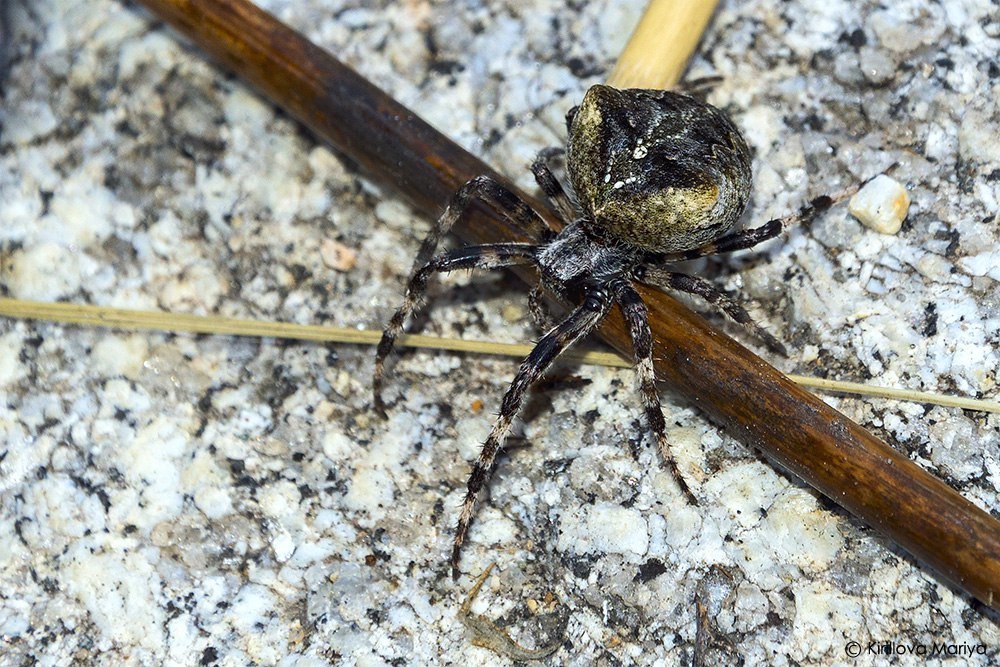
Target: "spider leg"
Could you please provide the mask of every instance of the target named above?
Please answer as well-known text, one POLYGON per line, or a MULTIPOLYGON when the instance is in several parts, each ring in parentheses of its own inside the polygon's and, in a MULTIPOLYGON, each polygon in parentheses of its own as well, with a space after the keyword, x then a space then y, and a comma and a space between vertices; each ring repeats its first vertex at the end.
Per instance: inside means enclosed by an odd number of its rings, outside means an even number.
POLYGON ((377 349, 373 377, 373 391, 375 408, 383 412, 385 408, 381 395, 384 372, 384 361, 393 348, 396 339, 401 332, 408 316, 416 309, 425 292, 429 278, 433 273, 453 271, 459 269, 472 268, 494 269, 519 264, 531 263, 536 261, 538 246, 519 243, 500 243, 496 244, 463 247, 441 254, 413 272, 409 280, 403 303, 393 316, 383 332, 377 349))
POLYGON ((787 357, 787 351, 782 343, 770 333, 755 323, 746 310, 739 304, 706 280, 680 273, 666 271, 661 269, 650 268, 642 279, 643 282, 660 289, 673 289, 699 296, 710 304, 718 307, 734 321, 762 340, 772 351, 787 357))
POLYGON ((552 327, 551 316, 547 311, 543 302, 544 289, 540 283, 533 287, 528 296, 528 310, 534 324, 541 330, 546 330, 552 327))
POLYGON ((555 206, 560 217, 568 225, 578 216, 572 202, 560 183, 551 170, 548 164, 549 160, 565 153, 563 148, 546 148, 540 152, 531 166, 531 170, 539 186, 544 193, 555 206))
POLYGON ((515 377, 503 398, 499 414, 467 481, 467 491, 461 509, 454 539, 451 561, 453 578, 459 577, 458 565, 461 548, 469 528, 478 495, 491 476, 497 455, 508 435, 513 421, 521 409, 526 392, 531 385, 537 381, 559 355, 578 340, 594 329, 605 315, 611 304, 611 297, 604 291, 595 291, 588 295, 585 302, 574 310, 567 318, 543 336, 522 363, 515 377))
POLYGON ((655 385, 652 346, 652 335, 648 319, 648 309, 638 293, 630 286, 626 286, 619 297, 618 302, 627 324, 632 341, 638 379, 644 403, 647 420, 657 439, 657 445, 662 458, 670 469, 681 490, 691 504, 697 505, 697 500, 681 475, 673 458, 667 438, 665 420, 655 385))
MULTIPOLYGON (((537 283, 528 296, 528 310, 533 322, 541 332, 545 332, 554 327, 557 322, 556 316, 550 306, 545 300, 545 286, 541 283, 537 283)), ((572 301, 568 294, 556 291, 556 294, 565 302, 572 301)))
POLYGON ((676 92, 692 97, 704 102, 709 94, 724 80, 722 76, 716 75, 710 75, 681 81, 675 88, 676 92))
POLYGON ((424 265, 430 260, 442 238, 475 200, 479 199, 516 226, 524 230, 534 238, 541 239, 551 236, 552 232, 546 223, 530 205, 505 186, 489 176, 481 175, 466 182, 453 196, 444 212, 433 226, 421 245, 412 268, 414 272, 424 265))
POLYGON ((579 105, 575 105, 568 110, 565 118, 567 133, 568 135, 572 133, 572 124, 579 110, 579 105))
POLYGON ((862 187, 873 179, 867 179, 861 183, 852 185, 831 195, 823 195, 815 198, 792 214, 771 220, 763 225, 724 236, 708 244, 686 251, 664 254, 658 259, 668 262, 688 260, 710 255, 735 251, 750 248, 779 235, 785 228, 795 224, 806 224, 835 204, 839 203, 854 195, 862 187))

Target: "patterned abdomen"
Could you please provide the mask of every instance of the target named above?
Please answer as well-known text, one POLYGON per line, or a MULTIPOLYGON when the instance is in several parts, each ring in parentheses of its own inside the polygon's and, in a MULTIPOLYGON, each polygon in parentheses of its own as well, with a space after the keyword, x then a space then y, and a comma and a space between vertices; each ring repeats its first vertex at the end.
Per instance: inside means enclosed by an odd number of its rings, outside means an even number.
POLYGON ((634 89, 620 90, 598 84, 589 89, 570 124, 568 167, 571 182, 582 207, 597 229, 625 243, 653 252, 674 252, 692 249, 718 238, 734 226, 747 205, 751 179, 751 155, 740 133, 724 113, 717 108, 686 96, 666 91, 634 89))

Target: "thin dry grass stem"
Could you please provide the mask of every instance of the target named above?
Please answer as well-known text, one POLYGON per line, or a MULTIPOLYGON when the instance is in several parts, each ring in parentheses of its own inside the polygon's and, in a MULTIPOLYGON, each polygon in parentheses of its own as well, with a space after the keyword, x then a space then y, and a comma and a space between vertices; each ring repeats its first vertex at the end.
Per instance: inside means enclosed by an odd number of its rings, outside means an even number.
MULTIPOLYGON (((381 331, 317 325, 306 325, 245 319, 111 308, 98 306, 0 299, 0 316, 88 326, 99 326, 125 330, 138 330, 279 338, 320 342, 373 345, 379 341, 381 331)), ((963 397, 831 380, 799 375, 787 376, 800 385, 829 392, 924 403, 984 412, 1000 413, 1000 403, 963 397)), ((442 350, 523 358, 532 349, 532 345, 456 339, 408 334, 400 337, 399 344, 407 347, 442 350)), ((592 351, 568 352, 563 358, 579 363, 620 368, 631 368, 634 364, 617 353, 592 351)))

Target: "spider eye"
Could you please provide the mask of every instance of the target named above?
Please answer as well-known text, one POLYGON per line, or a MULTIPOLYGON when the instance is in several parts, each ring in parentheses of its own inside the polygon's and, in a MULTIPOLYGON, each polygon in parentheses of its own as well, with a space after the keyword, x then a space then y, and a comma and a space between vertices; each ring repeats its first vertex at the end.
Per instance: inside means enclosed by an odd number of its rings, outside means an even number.
POLYGON ((605 289, 598 287, 588 290, 583 306, 583 307, 593 312, 600 312, 608 301, 608 293, 605 289))

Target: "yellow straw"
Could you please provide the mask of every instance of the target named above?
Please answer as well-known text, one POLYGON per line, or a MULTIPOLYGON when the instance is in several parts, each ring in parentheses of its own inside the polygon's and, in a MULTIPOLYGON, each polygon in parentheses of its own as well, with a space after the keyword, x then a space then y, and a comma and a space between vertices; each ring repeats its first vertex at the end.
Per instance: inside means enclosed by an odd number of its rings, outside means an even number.
MULTIPOLYGON (((309 325, 151 311, 142 311, 85 305, 29 301, 0 298, 0 316, 128 330, 147 330, 277 338, 324 342, 375 345, 382 334, 378 331, 327 326, 309 325)), ((829 380, 788 374, 789 379, 803 386, 830 392, 917 402, 1000 414, 1000 403, 963 397, 829 380)), ((467 340, 408 334, 397 339, 401 346, 516 357, 524 357, 532 350, 532 345, 467 340)), ((563 358, 586 364, 622 368, 632 367, 632 362, 614 353, 591 351, 571 352, 563 358)))
POLYGON ((617 88, 629 88, 670 89, 679 81, 690 56, 694 52, 715 9, 718 0, 651 0, 630 38, 607 82, 617 88))

